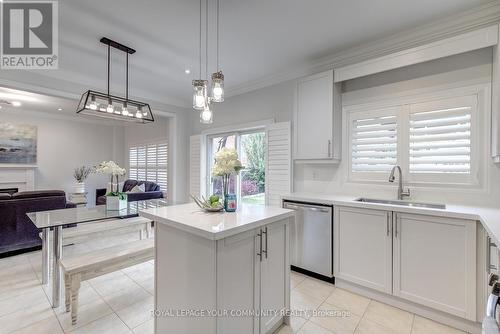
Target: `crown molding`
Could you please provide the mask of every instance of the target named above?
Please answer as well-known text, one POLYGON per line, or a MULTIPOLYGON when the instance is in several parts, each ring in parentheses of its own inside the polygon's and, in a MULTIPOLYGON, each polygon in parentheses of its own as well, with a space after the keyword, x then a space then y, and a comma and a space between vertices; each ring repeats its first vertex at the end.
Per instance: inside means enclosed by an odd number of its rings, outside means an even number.
POLYGON ((430 22, 426 24, 366 43, 320 58, 300 64, 292 70, 275 74, 256 80, 239 85, 230 89, 226 88, 226 94, 228 98, 295 79, 321 71, 352 64, 419 46, 495 24, 500 23, 500 1, 495 0, 466 11, 430 22))

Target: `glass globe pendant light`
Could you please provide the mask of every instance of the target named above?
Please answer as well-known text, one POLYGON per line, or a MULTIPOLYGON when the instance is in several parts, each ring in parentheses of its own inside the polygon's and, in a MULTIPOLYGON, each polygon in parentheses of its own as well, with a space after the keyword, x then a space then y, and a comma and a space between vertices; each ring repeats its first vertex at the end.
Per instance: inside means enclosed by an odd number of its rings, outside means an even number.
POLYGON ((207 80, 203 80, 199 79, 200 80, 193 80, 192 85, 193 83, 193 109, 203 111, 208 105, 208 96, 207 87, 208 83, 207 80))
POLYGON ((217 68, 217 72, 213 73, 211 77, 212 81, 211 92, 211 98, 212 102, 220 103, 224 101, 224 76, 221 70, 219 70, 219 39, 220 41, 219 34, 219 17, 220 9, 219 0, 217 0, 217 4, 216 29, 217 33, 216 38, 217 36, 216 48, 217 52, 216 57, 217 68))
POLYGON ((209 104, 204 110, 200 112, 200 123, 205 124, 212 124, 213 122, 213 113, 211 109, 209 104))

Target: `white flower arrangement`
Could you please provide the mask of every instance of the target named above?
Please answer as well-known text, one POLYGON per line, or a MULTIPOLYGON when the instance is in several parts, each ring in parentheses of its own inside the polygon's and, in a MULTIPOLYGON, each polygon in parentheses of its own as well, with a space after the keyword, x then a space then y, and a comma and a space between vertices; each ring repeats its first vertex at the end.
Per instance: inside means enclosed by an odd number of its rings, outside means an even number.
POLYGON ((95 167, 95 171, 98 173, 103 174, 108 174, 114 176, 122 176, 126 174, 126 170, 113 161, 104 161, 99 164, 99 165, 95 167))
POLYGON ((224 197, 228 193, 229 179, 231 175, 237 173, 244 168, 241 163, 238 159, 238 155, 237 150, 225 148, 221 148, 215 155, 215 161, 214 165, 212 169, 212 176, 217 177, 222 177, 223 193, 224 197))
POLYGON ((116 196, 123 200, 123 199, 127 198, 125 194, 119 191, 119 176, 122 176, 126 174, 126 170, 113 161, 106 161, 102 162, 94 168, 95 172, 101 174, 106 174, 110 175, 111 179, 111 192, 106 195, 108 196, 116 196), (116 180, 116 191, 113 187, 113 178, 117 179, 116 180))

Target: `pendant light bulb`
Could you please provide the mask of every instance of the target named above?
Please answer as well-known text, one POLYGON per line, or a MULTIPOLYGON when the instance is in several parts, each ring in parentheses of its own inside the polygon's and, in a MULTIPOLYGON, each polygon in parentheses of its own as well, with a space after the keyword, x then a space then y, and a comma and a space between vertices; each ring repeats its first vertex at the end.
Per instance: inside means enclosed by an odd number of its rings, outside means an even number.
POLYGON ((208 107, 208 99, 207 84, 208 84, 207 80, 193 80, 193 108, 196 110, 202 111, 206 108, 208 107))
POLYGON ((128 116, 129 112, 128 113, 127 103, 125 103, 122 109, 122 115, 127 116, 128 116))
POLYGON ((93 94, 91 97, 91 102, 89 106, 89 109, 93 110, 97 110, 98 106, 98 105, 95 100, 95 96, 93 94))
POLYGON ((208 107, 201 111, 200 114, 200 123, 205 124, 212 124, 213 122, 213 114, 212 110, 208 107))
POLYGON ((216 102, 219 103, 224 101, 224 76, 221 70, 220 72, 213 73, 212 76, 212 87, 211 94, 212 102, 216 102))
POLYGON ((109 113, 113 113, 114 111, 114 106, 110 103, 109 103, 106 109, 107 112, 109 113))

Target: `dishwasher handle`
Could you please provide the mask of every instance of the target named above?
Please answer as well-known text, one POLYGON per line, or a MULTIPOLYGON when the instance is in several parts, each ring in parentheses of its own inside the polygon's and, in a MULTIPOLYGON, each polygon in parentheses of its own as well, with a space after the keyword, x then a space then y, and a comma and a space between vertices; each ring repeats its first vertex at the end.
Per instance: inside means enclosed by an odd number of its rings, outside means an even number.
POLYGON ((298 210, 307 210, 317 212, 329 213, 331 209, 327 207, 311 206, 306 205, 292 204, 284 202, 283 207, 287 209, 298 210))

